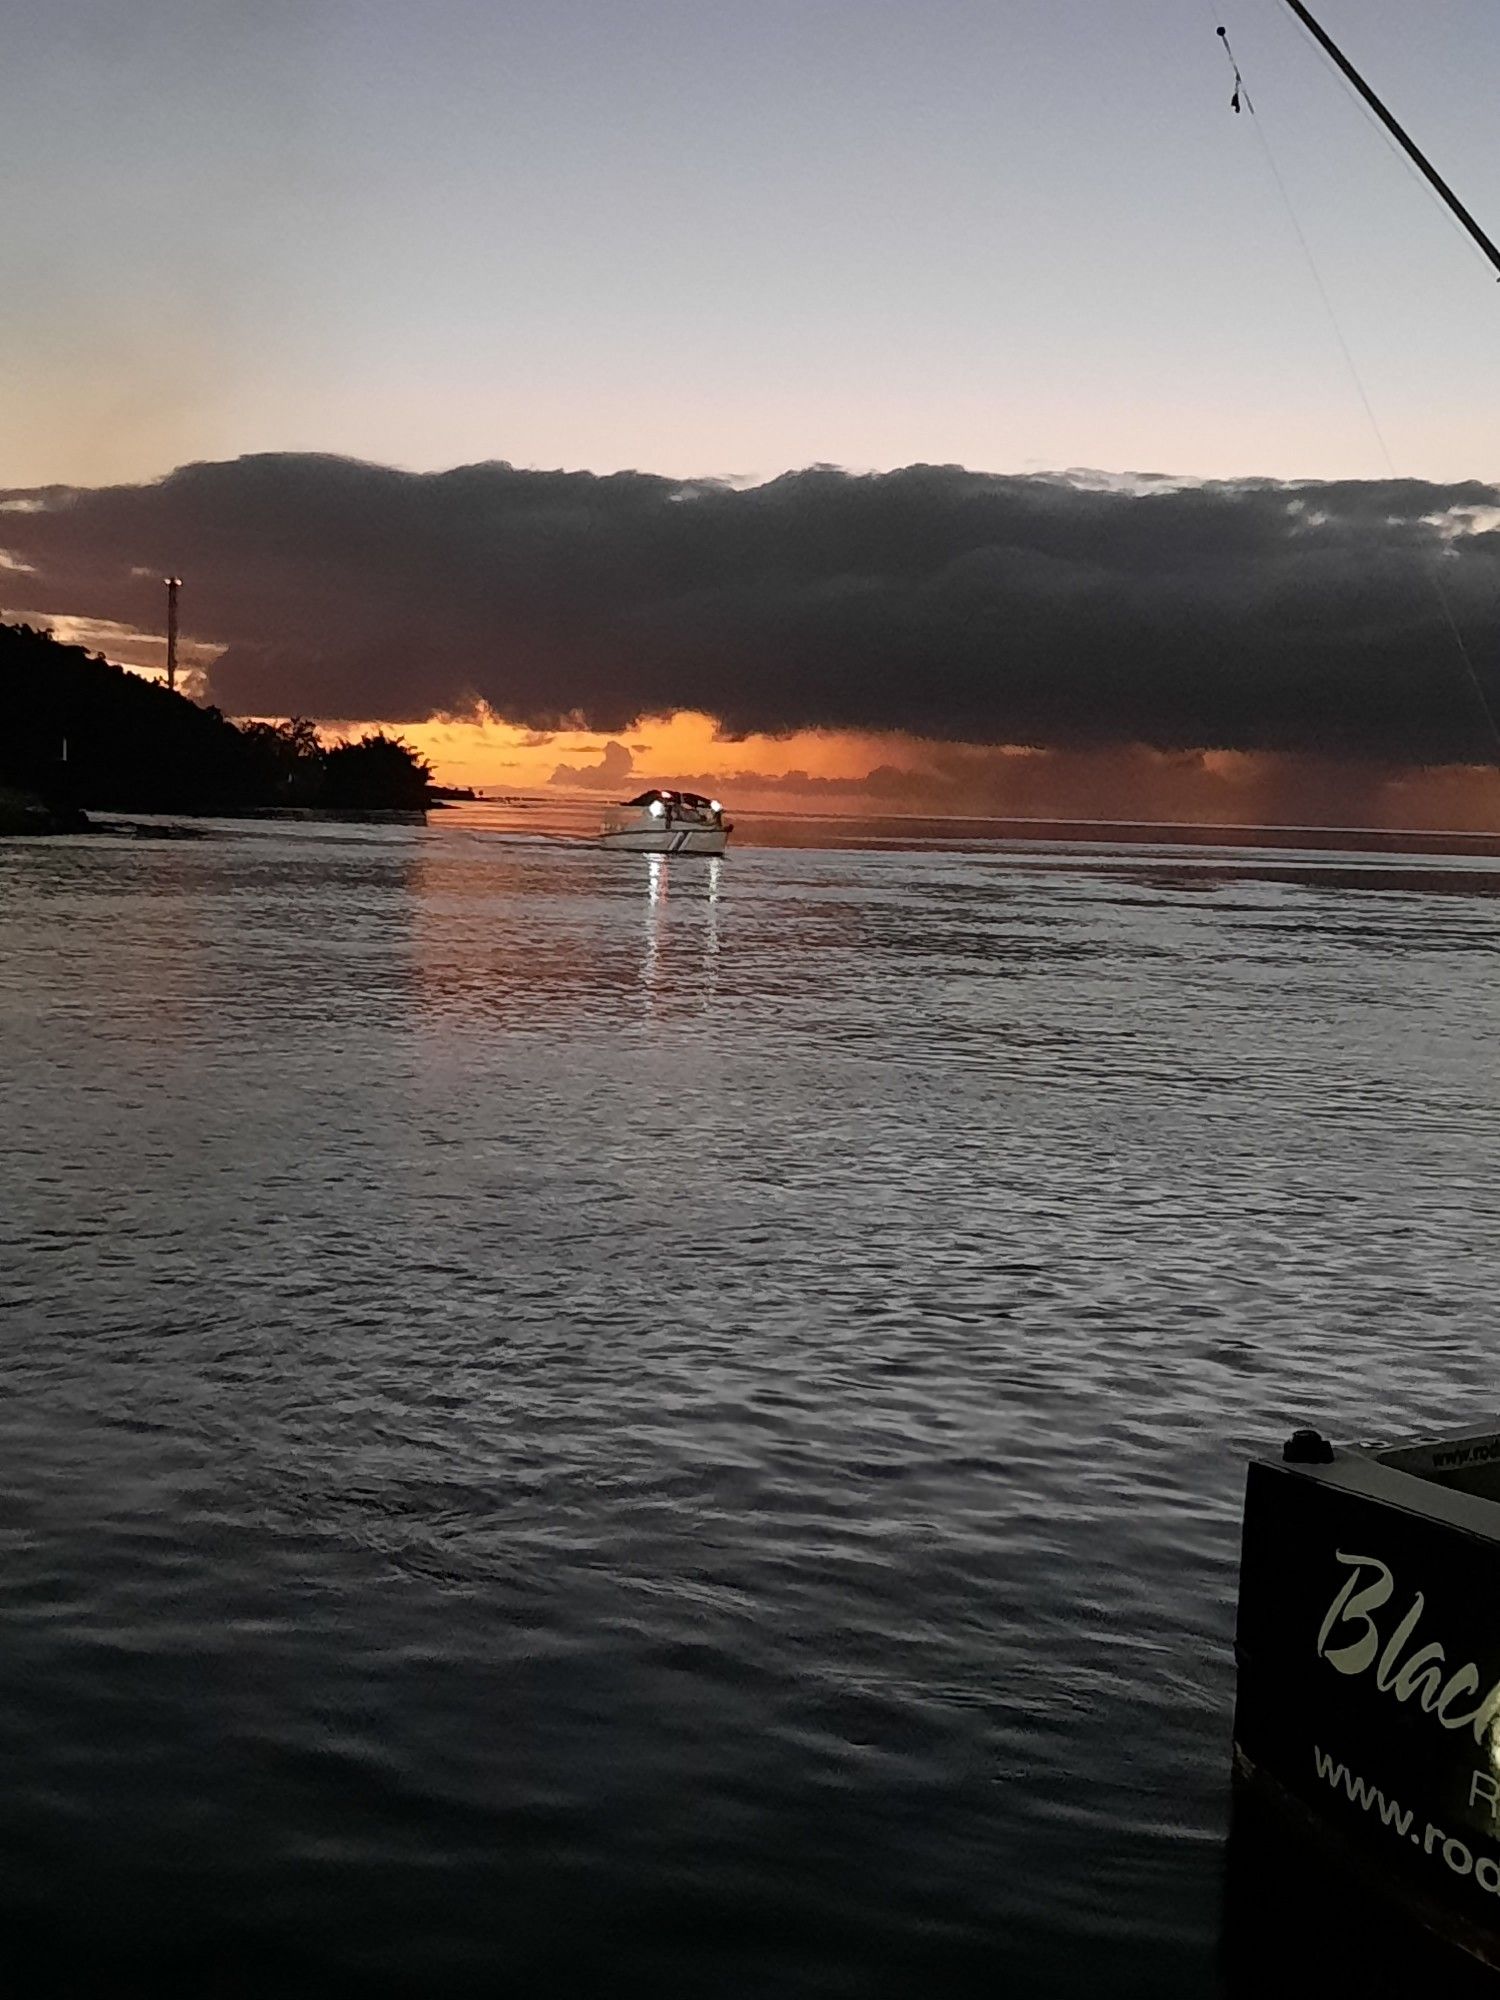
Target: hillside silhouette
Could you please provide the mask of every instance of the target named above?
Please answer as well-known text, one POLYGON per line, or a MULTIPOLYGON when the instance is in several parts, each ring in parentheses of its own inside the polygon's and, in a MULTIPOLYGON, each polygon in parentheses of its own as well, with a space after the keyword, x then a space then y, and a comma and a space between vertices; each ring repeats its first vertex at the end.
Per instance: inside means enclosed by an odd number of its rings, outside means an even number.
POLYGON ((357 742, 326 744, 306 719, 237 725, 219 712, 28 625, 0 624, 0 788, 39 802, 57 824, 67 823, 82 809, 147 813, 230 814, 281 807, 350 811, 422 810, 430 798, 431 773, 424 760, 399 739, 376 733, 357 742))

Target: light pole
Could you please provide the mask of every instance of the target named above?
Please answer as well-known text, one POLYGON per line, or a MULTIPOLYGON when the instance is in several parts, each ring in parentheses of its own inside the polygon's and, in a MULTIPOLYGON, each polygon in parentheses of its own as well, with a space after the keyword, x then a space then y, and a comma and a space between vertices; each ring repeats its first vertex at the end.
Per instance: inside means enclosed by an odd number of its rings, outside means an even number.
POLYGON ((178 595, 181 585, 180 577, 171 576, 164 578, 167 595, 167 661, 166 670, 168 691, 175 691, 178 617, 178 595))

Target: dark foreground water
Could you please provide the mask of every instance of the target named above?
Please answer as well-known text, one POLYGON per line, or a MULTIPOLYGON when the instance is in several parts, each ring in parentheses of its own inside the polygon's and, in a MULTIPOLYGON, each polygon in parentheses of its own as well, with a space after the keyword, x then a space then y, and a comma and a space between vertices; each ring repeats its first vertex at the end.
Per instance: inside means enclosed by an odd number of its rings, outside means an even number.
POLYGON ((496 837, 454 818, 425 831, 239 828, 196 844, 92 839, 0 843, 0 1920, 9 1991, 532 1993, 1206 1995, 1235 1974, 1220 1948, 1241 1461, 1307 1418, 1354 1436, 1467 1420, 1494 1407, 1500 1153, 1494 1035, 1500 875, 1280 857, 954 848, 905 853, 743 848, 722 864, 658 862, 496 837))

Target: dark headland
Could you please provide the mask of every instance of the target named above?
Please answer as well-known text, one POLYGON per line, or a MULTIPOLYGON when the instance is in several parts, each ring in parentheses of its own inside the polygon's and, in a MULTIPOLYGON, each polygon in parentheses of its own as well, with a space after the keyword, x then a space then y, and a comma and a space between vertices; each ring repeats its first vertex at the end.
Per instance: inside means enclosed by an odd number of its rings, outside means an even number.
POLYGON ((147 814, 234 815, 289 808, 350 813, 421 812, 439 795, 426 762, 397 738, 374 732, 355 742, 327 743, 308 721, 234 723, 220 712, 28 625, 0 624, 0 833, 71 831, 88 825, 82 809, 147 814))

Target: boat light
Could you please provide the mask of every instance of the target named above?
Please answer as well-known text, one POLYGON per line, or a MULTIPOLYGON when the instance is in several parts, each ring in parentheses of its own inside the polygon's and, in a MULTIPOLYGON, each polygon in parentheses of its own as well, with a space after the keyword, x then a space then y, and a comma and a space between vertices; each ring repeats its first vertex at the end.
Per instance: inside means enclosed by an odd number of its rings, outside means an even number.
POLYGON ((716 814, 722 811, 721 803, 715 799, 710 801, 710 811, 716 814))
POLYGON ((662 800, 656 799, 650 802, 648 809, 652 816, 661 817, 664 811, 664 806, 662 800))

